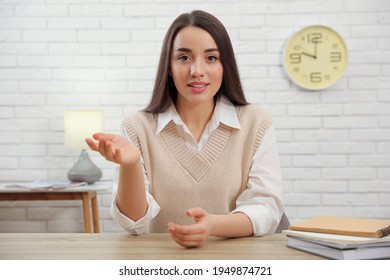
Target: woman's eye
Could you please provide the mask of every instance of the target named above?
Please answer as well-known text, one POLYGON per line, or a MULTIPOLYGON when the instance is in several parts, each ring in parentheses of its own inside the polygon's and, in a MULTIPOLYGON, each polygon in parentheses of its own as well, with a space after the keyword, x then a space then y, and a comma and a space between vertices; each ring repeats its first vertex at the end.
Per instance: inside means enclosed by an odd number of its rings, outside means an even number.
POLYGON ((180 55, 178 59, 182 61, 187 61, 191 59, 187 56, 185 55, 182 55, 181 57, 180 55))
POLYGON ((209 61, 215 61, 219 59, 215 56, 208 56, 207 59, 209 61))

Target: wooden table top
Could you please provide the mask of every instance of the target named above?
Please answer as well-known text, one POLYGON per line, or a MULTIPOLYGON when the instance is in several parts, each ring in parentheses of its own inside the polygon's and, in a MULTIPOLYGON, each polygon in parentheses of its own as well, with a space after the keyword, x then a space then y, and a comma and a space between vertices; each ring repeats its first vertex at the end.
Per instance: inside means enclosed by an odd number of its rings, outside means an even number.
POLYGON ((324 259, 318 256, 286 247, 287 237, 281 234, 277 234, 260 237, 249 237, 232 239, 216 238, 209 238, 206 244, 198 248, 187 249, 180 246, 172 240, 168 234, 149 234, 138 236, 120 233, 103 233, 97 234, 75 233, 0 233, 0 259, 23 260, 55 259, 70 260, 89 260, 93 259, 104 260, 121 260, 125 259, 144 260, 162 259, 169 260, 206 260, 221 259, 230 260, 249 259, 283 260, 294 259, 298 260, 313 259, 324 259))
POLYGON ((112 193, 112 182, 106 181, 100 181, 93 184, 88 185, 84 186, 72 187, 57 188, 53 189, 54 188, 38 189, 32 190, 27 188, 15 187, 9 187, 19 182, 0 182, 0 194, 3 193, 35 193, 50 192, 48 193, 55 192, 85 192, 94 191, 98 193, 112 193))

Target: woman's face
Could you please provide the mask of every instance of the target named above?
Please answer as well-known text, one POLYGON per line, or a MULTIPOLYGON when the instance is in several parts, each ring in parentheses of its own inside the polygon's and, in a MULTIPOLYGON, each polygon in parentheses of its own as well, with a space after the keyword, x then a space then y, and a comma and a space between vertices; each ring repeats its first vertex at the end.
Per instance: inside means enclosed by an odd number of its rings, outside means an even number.
POLYGON ((177 100, 177 104, 186 106, 191 105, 196 105, 204 103, 214 102, 214 96, 218 91, 222 83, 223 75, 223 68, 220 59, 220 53, 214 40, 208 32, 200 28, 194 27, 185 27, 177 34, 173 44, 170 63, 170 70, 173 80, 178 92, 177 100))

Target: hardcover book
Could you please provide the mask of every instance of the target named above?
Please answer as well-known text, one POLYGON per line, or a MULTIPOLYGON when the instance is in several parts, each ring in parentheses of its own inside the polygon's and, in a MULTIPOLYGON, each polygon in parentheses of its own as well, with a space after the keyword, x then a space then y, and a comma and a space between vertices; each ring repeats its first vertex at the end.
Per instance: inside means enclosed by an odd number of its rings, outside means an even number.
POLYGON ((307 239, 293 236, 289 236, 287 244, 287 247, 293 248, 299 250, 318 255, 327 258, 331 259, 344 260, 342 259, 351 260, 358 260, 381 259, 385 259, 390 258, 390 238, 387 242, 377 243, 371 243, 356 245, 358 244, 346 245, 341 245, 337 243, 321 241, 314 239, 307 239))
POLYGON ((291 225, 289 227, 290 230, 311 232, 326 233, 344 235, 379 238, 390 234, 390 220, 380 219, 374 219, 352 218, 347 217, 325 216, 316 216, 314 218, 291 225))

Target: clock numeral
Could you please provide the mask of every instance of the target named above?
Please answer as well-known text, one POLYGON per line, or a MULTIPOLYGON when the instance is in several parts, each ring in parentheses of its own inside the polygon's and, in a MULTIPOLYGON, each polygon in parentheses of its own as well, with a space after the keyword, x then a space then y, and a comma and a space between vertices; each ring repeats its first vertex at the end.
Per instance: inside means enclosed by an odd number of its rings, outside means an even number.
POLYGON ((310 81, 313 83, 320 83, 322 81, 321 72, 312 72, 310 75, 310 81))
POLYGON ((342 54, 339 52, 330 52, 330 62, 340 62, 342 59, 342 54))
POLYGON ((301 46, 299 45, 294 45, 293 48, 294 51, 300 51, 301 50, 301 46))
POLYGON ((313 44, 322 43, 321 38, 322 40, 322 33, 316 32, 312 32, 307 35, 307 39, 309 43, 315 43, 313 44))
POLYGON ((301 63, 301 54, 299 53, 291 53, 289 57, 290 59, 290 63, 293 64, 297 64, 301 63))

